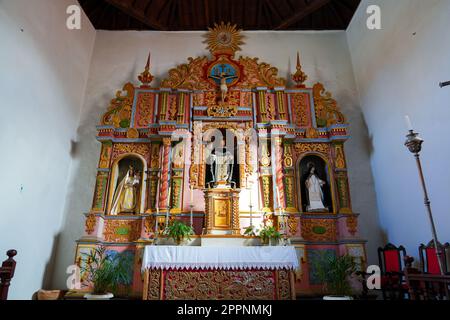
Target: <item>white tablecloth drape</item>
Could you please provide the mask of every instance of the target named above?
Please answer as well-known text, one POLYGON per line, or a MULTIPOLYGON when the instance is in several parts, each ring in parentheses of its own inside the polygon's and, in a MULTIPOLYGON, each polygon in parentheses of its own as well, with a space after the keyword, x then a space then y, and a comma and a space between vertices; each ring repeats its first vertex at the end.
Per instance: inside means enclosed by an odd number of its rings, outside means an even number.
POLYGON ((220 269, 224 270, 235 269, 289 269, 293 270, 299 267, 298 261, 294 247, 290 246, 232 247, 206 247, 184 246, 146 246, 144 252, 143 257, 142 270, 151 269, 220 269))

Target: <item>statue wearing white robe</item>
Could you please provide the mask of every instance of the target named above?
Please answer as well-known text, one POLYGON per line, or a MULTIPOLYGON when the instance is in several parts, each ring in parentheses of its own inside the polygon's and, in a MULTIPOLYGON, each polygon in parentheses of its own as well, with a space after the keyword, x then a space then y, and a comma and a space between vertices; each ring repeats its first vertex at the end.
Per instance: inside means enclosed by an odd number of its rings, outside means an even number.
POLYGON ((224 151, 226 152, 216 150, 216 153, 210 155, 211 170, 213 177, 213 182, 225 182, 229 183, 232 179, 232 171, 234 160, 234 156, 228 151, 224 151))
POLYGON ((134 171, 131 166, 127 173, 118 186, 114 195, 113 200, 113 205, 110 214, 115 215, 122 213, 135 213, 137 205, 137 187, 139 184, 139 179, 138 175, 134 173, 134 171))
POLYGON ((308 212, 321 211, 327 211, 327 209, 324 205, 323 201, 324 201, 323 191, 322 188, 326 183, 318 177, 315 172, 315 168, 314 166, 310 168, 310 173, 305 183, 307 189, 308 201, 307 210, 308 212))

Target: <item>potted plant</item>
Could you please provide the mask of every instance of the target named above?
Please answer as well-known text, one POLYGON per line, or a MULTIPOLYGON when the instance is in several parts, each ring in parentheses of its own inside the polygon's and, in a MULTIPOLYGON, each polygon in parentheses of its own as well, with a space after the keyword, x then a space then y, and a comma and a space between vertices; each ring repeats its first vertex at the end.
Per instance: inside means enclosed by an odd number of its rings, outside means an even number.
POLYGON ((193 228, 178 220, 173 220, 166 229, 165 234, 176 242, 177 245, 180 245, 185 239, 187 240, 191 240, 190 235, 194 234, 193 228))
POLYGON ((130 286, 132 282, 132 274, 133 260, 131 256, 124 253, 107 253, 106 248, 107 247, 101 246, 96 248, 89 253, 84 253, 86 264, 81 268, 82 272, 86 272, 87 276, 86 280, 93 285, 93 289, 92 293, 88 293, 84 297, 89 300, 106 300, 111 299, 118 290, 120 286, 130 286))
POLYGON ((245 229, 244 234, 244 235, 249 237, 253 237, 257 236, 258 230, 254 227, 256 226, 250 225, 252 226, 249 226, 245 229))
POLYGON ((259 232, 259 236, 261 240, 261 242, 265 245, 270 245, 277 244, 281 238, 281 234, 272 226, 264 226, 259 232))
POLYGON ((356 271, 356 266, 353 257, 349 255, 345 255, 338 257, 334 255, 330 255, 326 256, 322 256, 316 265, 316 269, 318 278, 324 285, 324 289, 328 294, 322 298, 325 300, 353 300, 352 296, 353 292, 350 281, 350 277, 354 275, 356 271))

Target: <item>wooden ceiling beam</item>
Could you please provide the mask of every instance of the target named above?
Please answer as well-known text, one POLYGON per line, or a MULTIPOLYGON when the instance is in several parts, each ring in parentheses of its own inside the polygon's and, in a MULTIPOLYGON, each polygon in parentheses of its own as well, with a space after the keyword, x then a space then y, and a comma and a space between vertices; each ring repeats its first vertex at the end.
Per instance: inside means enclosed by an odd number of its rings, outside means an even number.
POLYGON ((167 30, 163 25, 153 18, 149 16, 145 16, 142 11, 138 10, 134 8, 132 2, 120 0, 103 0, 106 2, 120 10, 124 13, 130 16, 144 24, 149 27, 153 29, 160 30, 167 30))
POLYGON ((314 0, 306 6, 300 9, 294 14, 283 21, 274 28, 275 30, 279 30, 284 29, 300 21, 306 17, 320 9, 324 6, 330 3, 331 0, 314 0))

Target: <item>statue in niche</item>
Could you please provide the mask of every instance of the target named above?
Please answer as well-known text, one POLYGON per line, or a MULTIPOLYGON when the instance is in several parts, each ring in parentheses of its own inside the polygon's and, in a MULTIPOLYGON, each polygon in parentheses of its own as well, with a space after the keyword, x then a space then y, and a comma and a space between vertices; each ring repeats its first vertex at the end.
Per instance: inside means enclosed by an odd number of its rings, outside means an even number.
POLYGON ((306 208, 307 212, 324 212, 328 211, 324 204, 324 194, 322 188, 326 183, 326 182, 322 180, 317 176, 315 164, 309 162, 308 166, 308 176, 305 182, 305 184, 307 191, 307 198, 308 204, 306 208))
POLYGON ((117 215, 121 213, 135 213, 137 205, 137 197, 138 193, 137 188, 140 182, 139 173, 135 171, 134 167, 131 164, 125 176, 120 183, 117 188, 113 198, 113 205, 110 214, 113 215, 117 215))
POLYGON ((216 148, 214 154, 209 155, 209 162, 211 165, 212 182, 216 185, 228 185, 233 182, 233 177, 234 157, 232 153, 225 148, 225 140, 221 140, 220 148, 216 148))

